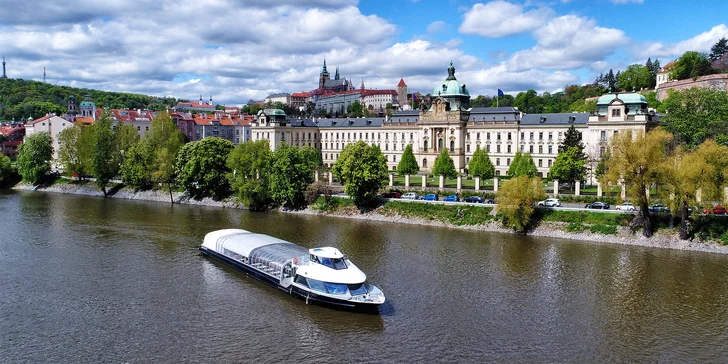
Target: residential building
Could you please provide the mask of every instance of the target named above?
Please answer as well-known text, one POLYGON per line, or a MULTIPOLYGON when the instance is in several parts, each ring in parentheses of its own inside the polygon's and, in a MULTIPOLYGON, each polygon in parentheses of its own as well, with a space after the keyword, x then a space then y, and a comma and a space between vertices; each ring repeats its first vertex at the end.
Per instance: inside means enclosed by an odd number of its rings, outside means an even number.
POLYGON ((0 125, 0 142, 0 153, 12 158, 18 155, 18 147, 22 144, 26 131, 24 125, 19 123, 9 123, 0 125))
POLYGON ((287 93, 274 93, 267 96, 264 101, 267 105, 269 103, 274 104, 278 102, 285 105, 290 105, 291 103, 291 94, 287 93))
POLYGON ((210 112, 215 112, 215 107, 213 104, 211 95, 208 102, 203 102, 201 94, 199 101, 193 102, 179 102, 173 109, 173 111, 187 111, 210 112))

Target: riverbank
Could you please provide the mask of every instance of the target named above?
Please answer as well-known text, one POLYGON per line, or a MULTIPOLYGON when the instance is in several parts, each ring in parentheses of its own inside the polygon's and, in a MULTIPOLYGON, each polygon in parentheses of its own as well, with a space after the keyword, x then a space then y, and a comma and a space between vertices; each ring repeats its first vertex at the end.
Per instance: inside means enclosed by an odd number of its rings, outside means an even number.
MULTIPOLYGON (((299 210, 279 209, 284 213, 325 216, 392 223, 440 227, 514 234, 511 229, 503 227, 500 222, 495 220, 491 207, 473 205, 463 206, 419 204, 412 204, 400 202, 391 202, 366 212, 361 212, 351 204, 343 203, 323 206, 318 202, 305 209, 299 210)), ((566 221, 542 221, 527 234, 531 236, 625 245, 728 254, 728 246, 720 244, 716 241, 702 242, 695 240, 681 240, 674 230, 659 230, 649 239, 638 233, 634 235, 627 227, 611 225, 590 225, 598 228, 589 230, 590 224, 582 225, 580 229, 574 229, 574 223, 566 221), (605 235, 604 230, 610 231, 605 235)), ((34 191, 103 197, 103 193, 91 183, 75 183, 59 183, 39 188, 26 184, 15 185, 14 190, 34 191)), ((139 191, 124 187, 111 189, 110 198, 170 203, 169 192, 156 190, 139 191)), ((241 203, 232 198, 221 201, 216 201, 210 198, 194 199, 182 192, 173 192, 172 197, 176 204, 196 205, 238 209, 246 209, 241 203)))

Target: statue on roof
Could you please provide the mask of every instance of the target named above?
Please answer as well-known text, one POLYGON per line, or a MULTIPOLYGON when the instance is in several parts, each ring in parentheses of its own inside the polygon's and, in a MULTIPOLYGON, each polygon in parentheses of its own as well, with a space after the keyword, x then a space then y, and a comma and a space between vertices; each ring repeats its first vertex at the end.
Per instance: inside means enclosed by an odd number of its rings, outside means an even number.
POLYGON ((455 75, 455 69, 453 65, 453 63, 451 60, 450 65, 448 68, 448 78, 447 76, 446 80, 456 80, 455 75))

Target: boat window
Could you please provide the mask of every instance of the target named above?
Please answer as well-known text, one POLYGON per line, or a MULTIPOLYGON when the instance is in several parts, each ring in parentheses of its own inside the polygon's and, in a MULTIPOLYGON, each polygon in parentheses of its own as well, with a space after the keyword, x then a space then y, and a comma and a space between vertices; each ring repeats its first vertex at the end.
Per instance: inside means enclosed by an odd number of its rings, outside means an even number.
POLYGON ((328 292, 328 293, 333 294, 346 294, 348 290, 348 288, 346 284, 340 284, 324 282, 324 286, 325 285, 328 292))
POLYGON ((307 278, 308 286, 313 290, 321 292, 326 293, 328 292, 326 287, 324 283, 315 279, 307 278))
POLYGON ((306 278, 302 276, 298 275, 296 275, 295 282, 307 287, 308 287, 308 283, 306 282, 306 278))
POLYGON ((368 286, 365 281, 365 283, 357 284, 351 284, 347 285, 351 295, 362 295, 368 293, 368 286))
POLYGON ((317 257, 313 255, 311 261, 315 261, 321 264, 330 268, 338 270, 347 268, 344 258, 335 258, 317 257))

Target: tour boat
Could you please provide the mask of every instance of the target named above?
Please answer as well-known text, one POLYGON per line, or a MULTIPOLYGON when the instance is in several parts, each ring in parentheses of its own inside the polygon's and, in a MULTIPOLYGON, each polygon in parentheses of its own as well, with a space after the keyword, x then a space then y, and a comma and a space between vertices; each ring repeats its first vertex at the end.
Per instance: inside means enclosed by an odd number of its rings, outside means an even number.
POLYGON ((255 233, 240 229, 224 229, 211 232, 206 235, 200 249, 203 254, 211 256, 242 270, 262 281, 291 294, 305 299, 306 303, 313 302, 345 308, 360 309, 375 309, 385 302, 385 297, 380 289, 366 281, 366 275, 336 248, 326 247, 307 249, 298 245, 267 235, 255 233))

